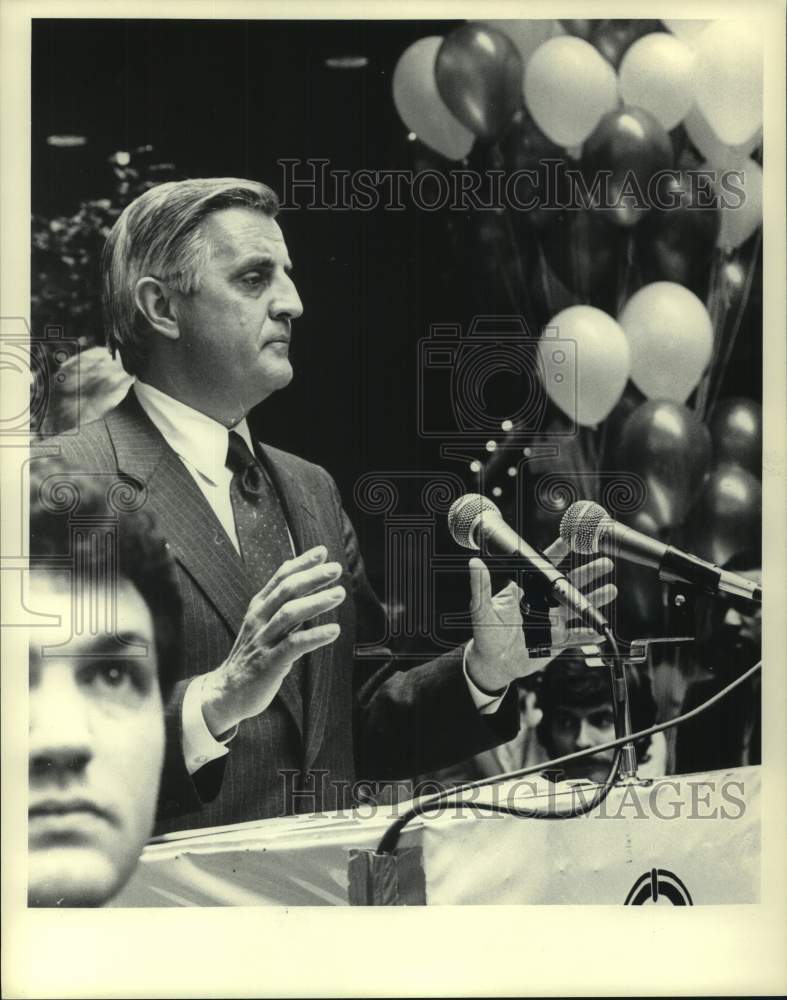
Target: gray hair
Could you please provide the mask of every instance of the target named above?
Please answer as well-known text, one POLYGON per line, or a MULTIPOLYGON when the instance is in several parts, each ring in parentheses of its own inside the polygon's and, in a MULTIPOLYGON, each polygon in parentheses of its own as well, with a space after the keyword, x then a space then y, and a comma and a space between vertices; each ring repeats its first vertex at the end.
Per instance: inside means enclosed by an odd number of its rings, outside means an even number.
POLYGON ((230 207, 248 207, 274 218, 280 205, 275 192, 262 183, 236 178, 199 178, 161 184, 151 188, 128 205, 117 220, 105 244, 101 261, 103 305, 107 342, 113 357, 119 350, 124 368, 131 375, 141 374, 150 352, 150 333, 147 321, 137 308, 134 295, 137 283, 142 277, 150 276, 166 282, 184 295, 192 294, 199 286, 201 269, 207 261, 210 249, 201 222, 212 213, 230 207))

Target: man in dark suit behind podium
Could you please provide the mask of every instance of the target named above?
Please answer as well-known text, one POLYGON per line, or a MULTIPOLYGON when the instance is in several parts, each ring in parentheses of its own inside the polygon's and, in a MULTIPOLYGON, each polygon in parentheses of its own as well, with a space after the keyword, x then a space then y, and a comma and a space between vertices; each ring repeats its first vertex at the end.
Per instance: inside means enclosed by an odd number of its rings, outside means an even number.
MULTIPOLYGON (((471 563, 473 641, 426 664, 402 670, 384 648, 377 660, 352 663, 355 643, 373 643, 385 634, 384 613, 367 580, 357 540, 331 477, 322 468, 251 439, 246 413, 293 378, 288 354, 292 321, 303 313, 282 232, 276 221, 277 196, 262 184, 232 178, 191 180, 161 185, 143 194, 122 213, 108 240, 102 263, 108 342, 137 381, 124 401, 102 419, 52 441, 70 466, 82 472, 116 475, 135 486, 157 519, 176 561, 185 618, 185 671, 167 708, 167 742, 158 831, 208 826, 351 805, 355 778, 398 779, 431 770, 511 738, 518 726, 511 679, 541 668, 546 661, 528 658, 519 609, 520 592, 513 584, 492 598, 489 575, 480 559, 471 563)), ((614 587, 592 587, 612 566, 600 559, 575 580, 600 605, 614 598, 614 587)), ((565 642, 586 639, 556 612, 554 624, 565 642)))

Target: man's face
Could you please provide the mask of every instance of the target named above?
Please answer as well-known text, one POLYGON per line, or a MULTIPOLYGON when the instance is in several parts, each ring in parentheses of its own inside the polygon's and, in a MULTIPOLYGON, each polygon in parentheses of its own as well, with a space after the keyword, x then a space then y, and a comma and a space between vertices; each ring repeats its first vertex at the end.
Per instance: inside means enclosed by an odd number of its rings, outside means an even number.
POLYGON ((127 881, 152 830, 164 749, 163 709, 158 681, 153 622, 147 605, 134 585, 121 579, 115 589, 88 585, 73 588, 70 576, 35 569, 31 574, 32 608, 59 617, 59 624, 35 626, 30 635, 30 703, 28 850, 28 900, 34 906, 92 906, 104 904, 127 881), (114 629, 106 628, 116 615, 114 629))
MULTIPOLYGON (((579 707, 559 704, 549 713, 547 733, 551 744, 550 755, 562 756, 605 743, 615 739, 615 730, 613 710, 610 702, 604 701, 595 705, 579 707)), ((566 778, 582 778, 598 782, 606 781, 614 754, 614 750, 608 750, 561 766, 566 778)))
POLYGON ((282 232, 275 220, 260 212, 239 206, 212 213, 202 225, 209 248, 208 260, 200 270, 199 288, 193 294, 177 298, 178 325, 181 338, 181 355, 191 387, 205 393, 216 392, 231 412, 227 419, 240 419, 250 408, 290 382, 293 374, 289 358, 291 321, 303 314, 302 304, 289 273, 291 264, 282 232))

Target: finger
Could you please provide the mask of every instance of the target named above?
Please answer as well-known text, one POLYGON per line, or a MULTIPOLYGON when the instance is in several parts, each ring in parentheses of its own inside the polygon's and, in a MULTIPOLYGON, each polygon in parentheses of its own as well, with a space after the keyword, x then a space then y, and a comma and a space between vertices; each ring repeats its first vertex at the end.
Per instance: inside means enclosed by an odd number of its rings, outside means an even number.
POLYGON ((280 650, 290 662, 294 662, 303 656, 317 649, 332 643, 337 639, 341 631, 340 627, 336 622, 311 628, 298 630, 288 635, 281 645, 280 650))
POLYGON ((278 610, 288 602, 322 590, 333 585, 341 575, 342 568, 339 562, 320 563, 320 564, 285 576, 258 604, 257 611, 260 620, 269 621, 278 610))
POLYGON ((613 602, 618 597, 618 588, 613 584, 607 584, 602 587, 595 590, 586 595, 590 603, 597 608, 603 607, 613 602))
POLYGON ((491 597, 492 603, 496 605, 500 603, 507 605, 514 604, 518 605, 524 596, 524 591, 515 581, 511 580, 496 594, 491 597))
POLYGON ((481 559, 474 557, 469 561, 471 592, 471 615, 476 615, 484 608, 488 606, 492 599, 490 574, 485 564, 481 559))
POLYGON ((314 594, 289 601, 279 609, 264 628, 263 635, 265 644, 275 644, 305 622, 340 605, 346 597, 346 592, 343 586, 338 586, 314 594))
POLYGON ((569 581, 577 588, 584 592, 584 589, 603 577, 608 575, 614 571, 614 564, 610 558, 600 558, 592 561, 572 570, 568 575, 569 581))
POLYGON ((327 549, 323 544, 310 549, 303 553, 286 561, 282 564, 259 592, 257 596, 264 598, 284 579, 293 574, 323 563, 327 557, 327 549))
POLYGON ((559 536, 542 552, 556 567, 570 551, 568 544, 559 536))

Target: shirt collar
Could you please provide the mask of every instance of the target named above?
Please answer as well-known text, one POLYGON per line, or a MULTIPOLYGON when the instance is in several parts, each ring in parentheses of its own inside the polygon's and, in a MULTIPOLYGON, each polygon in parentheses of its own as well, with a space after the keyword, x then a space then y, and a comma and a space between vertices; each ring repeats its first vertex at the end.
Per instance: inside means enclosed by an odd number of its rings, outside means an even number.
MULTIPOLYGON (((191 465, 214 485, 218 485, 227 475, 226 462, 229 429, 205 414, 164 393, 158 389, 137 379, 134 385, 134 391, 143 410, 178 456, 191 465)), ((255 447, 245 418, 233 428, 243 439, 253 453, 255 447)))

